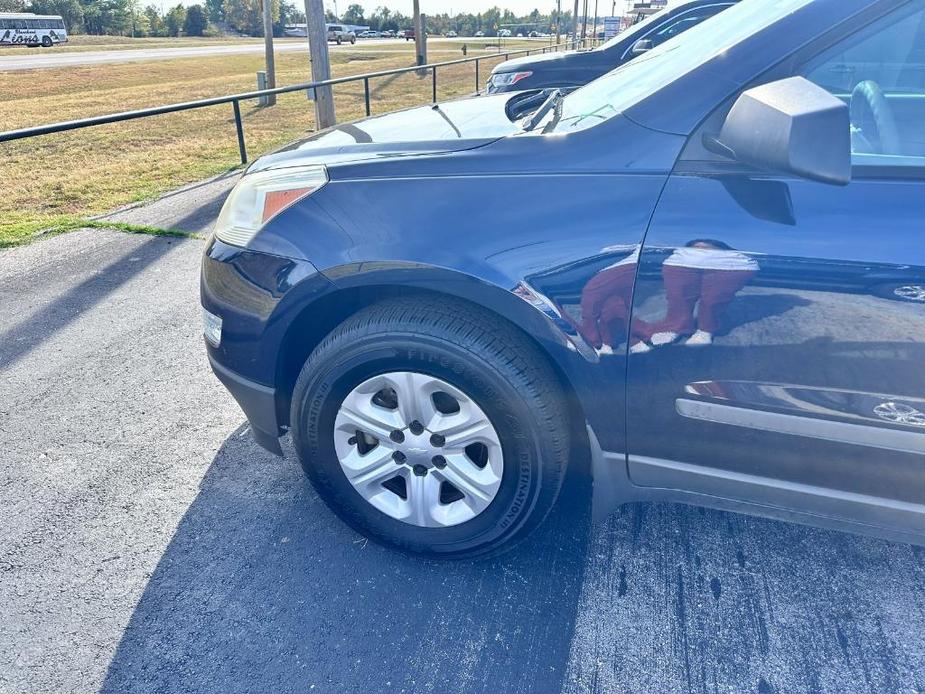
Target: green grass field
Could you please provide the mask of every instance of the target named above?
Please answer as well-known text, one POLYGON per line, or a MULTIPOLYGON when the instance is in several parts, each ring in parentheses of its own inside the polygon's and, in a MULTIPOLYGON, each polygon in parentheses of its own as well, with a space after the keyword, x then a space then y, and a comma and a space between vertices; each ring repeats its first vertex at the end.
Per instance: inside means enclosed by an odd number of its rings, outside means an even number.
MULTIPOLYGON (((0 199, 0 248, 27 242, 40 230, 70 228, 80 220, 127 204, 149 199, 178 186, 235 168, 239 163, 231 105, 218 106, 0 144, 4 194, 0 199)), ((0 72, 0 131, 255 89, 255 72, 262 68, 262 55, 252 54, 34 70, 0 72)), ((248 151, 252 158, 314 130, 313 105, 302 92, 281 96, 276 107, 260 108, 256 102, 242 103, 248 151)), ((413 44, 358 45, 352 49, 331 51, 332 72, 336 77, 413 65, 413 44)), ((431 80, 412 73, 372 81, 372 106, 374 115, 430 101, 431 80)), ((475 85, 474 65, 468 64, 441 69, 438 82, 441 100, 473 93, 475 85)), ((286 52, 277 54, 277 82, 281 85, 310 81, 307 53, 286 52)), ((364 116, 362 82, 335 87, 335 104, 340 122, 364 116)), ((460 43, 432 40, 429 46, 429 60, 435 62, 462 57, 460 43)), ((490 50, 470 46, 469 55, 493 56, 480 67, 483 84, 493 65, 503 59, 490 50)), ((516 50, 515 42, 505 48, 516 50)))

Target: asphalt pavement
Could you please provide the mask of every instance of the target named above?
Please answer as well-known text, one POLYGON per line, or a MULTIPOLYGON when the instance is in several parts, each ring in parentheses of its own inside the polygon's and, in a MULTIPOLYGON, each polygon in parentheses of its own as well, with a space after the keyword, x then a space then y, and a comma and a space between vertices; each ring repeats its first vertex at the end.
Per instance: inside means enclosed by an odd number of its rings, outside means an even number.
MULTIPOLYGON (((263 43, 249 43, 189 46, 170 48, 141 48, 89 51, 68 51, 64 48, 57 47, 46 52, 19 47, 0 50, 0 71, 69 67, 132 62, 143 62, 175 59, 264 53, 263 43)), ((365 46, 390 47, 411 45, 403 39, 364 39, 355 44, 329 44, 329 51, 348 51, 365 46)), ((278 39, 275 43, 275 52, 308 51, 307 41, 303 39, 278 39)), ((438 40, 468 43, 473 46, 486 44, 491 39, 475 39, 471 38, 438 40)), ((532 39, 540 44, 549 39, 532 39)), ((516 39, 522 42, 529 39, 516 39)))
MULTIPOLYGON (((142 62, 183 58, 223 56, 256 53, 263 53, 264 49, 262 44, 248 43, 233 45, 192 46, 168 48, 83 51, 52 50, 46 53, 35 53, 31 50, 23 49, 15 53, 11 50, 5 50, 0 53, 0 71, 69 67, 131 62, 142 62)), ((307 47, 303 42, 295 43, 276 42, 275 52, 307 51, 307 47)))
POLYGON ((370 543, 340 523, 313 492, 290 453, 278 460, 253 444, 240 410, 208 370, 199 327, 198 266, 204 242, 87 229, 0 253, 0 683, 4 692, 645 692, 921 692, 925 684, 925 549, 669 503, 626 505, 601 526, 591 526, 581 481, 573 478, 562 503, 535 536, 502 558, 479 562, 425 562, 370 543))

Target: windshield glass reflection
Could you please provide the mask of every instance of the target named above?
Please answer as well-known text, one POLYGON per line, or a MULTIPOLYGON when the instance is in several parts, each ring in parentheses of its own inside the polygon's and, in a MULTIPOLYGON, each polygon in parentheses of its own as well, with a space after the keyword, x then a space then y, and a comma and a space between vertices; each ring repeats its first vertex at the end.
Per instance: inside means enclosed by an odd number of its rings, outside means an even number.
POLYGON ((773 3, 747 0, 690 29, 678 38, 667 41, 641 57, 631 61, 568 95, 563 102, 562 114, 554 131, 567 132, 593 126, 623 111, 760 30, 812 1, 810 0, 779 0, 773 3), (604 117, 588 118, 591 113, 604 117))

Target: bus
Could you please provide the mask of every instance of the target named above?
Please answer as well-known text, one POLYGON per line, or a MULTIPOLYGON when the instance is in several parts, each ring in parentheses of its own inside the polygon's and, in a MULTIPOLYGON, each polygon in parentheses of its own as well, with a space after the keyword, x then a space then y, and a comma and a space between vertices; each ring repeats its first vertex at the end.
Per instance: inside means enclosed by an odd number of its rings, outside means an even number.
POLYGON ((65 25, 61 16, 55 15, 39 15, 31 13, 0 13, 0 45, 24 45, 30 47, 36 47, 41 46, 48 47, 68 41, 65 25))

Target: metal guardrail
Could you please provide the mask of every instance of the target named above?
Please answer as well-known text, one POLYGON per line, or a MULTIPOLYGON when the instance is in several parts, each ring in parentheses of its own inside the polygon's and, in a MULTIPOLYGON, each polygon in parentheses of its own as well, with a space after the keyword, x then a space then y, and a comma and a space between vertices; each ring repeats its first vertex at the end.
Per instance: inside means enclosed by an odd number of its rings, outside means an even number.
POLYGON ((480 87, 480 62, 502 57, 506 60, 512 56, 554 52, 560 49, 577 48, 583 43, 580 39, 569 42, 544 46, 540 49, 524 49, 500 52, 496 55, 474 57, 387 70, 269 89, 253 91, 86 118, 8 131, 0 133, 0 143, 73 130, 230 103, 233 109, 239 151, 242 165, 248 162, 240 102, 275 94, 283 94, 360 81, 364 84, 365 111, 367 116, 371 115, 371 101, 370 80, 405 73, 431 71, 433 103, 437 101, 437 80, 438 68, 475 62, 475 80, 476 92, 480 87))

